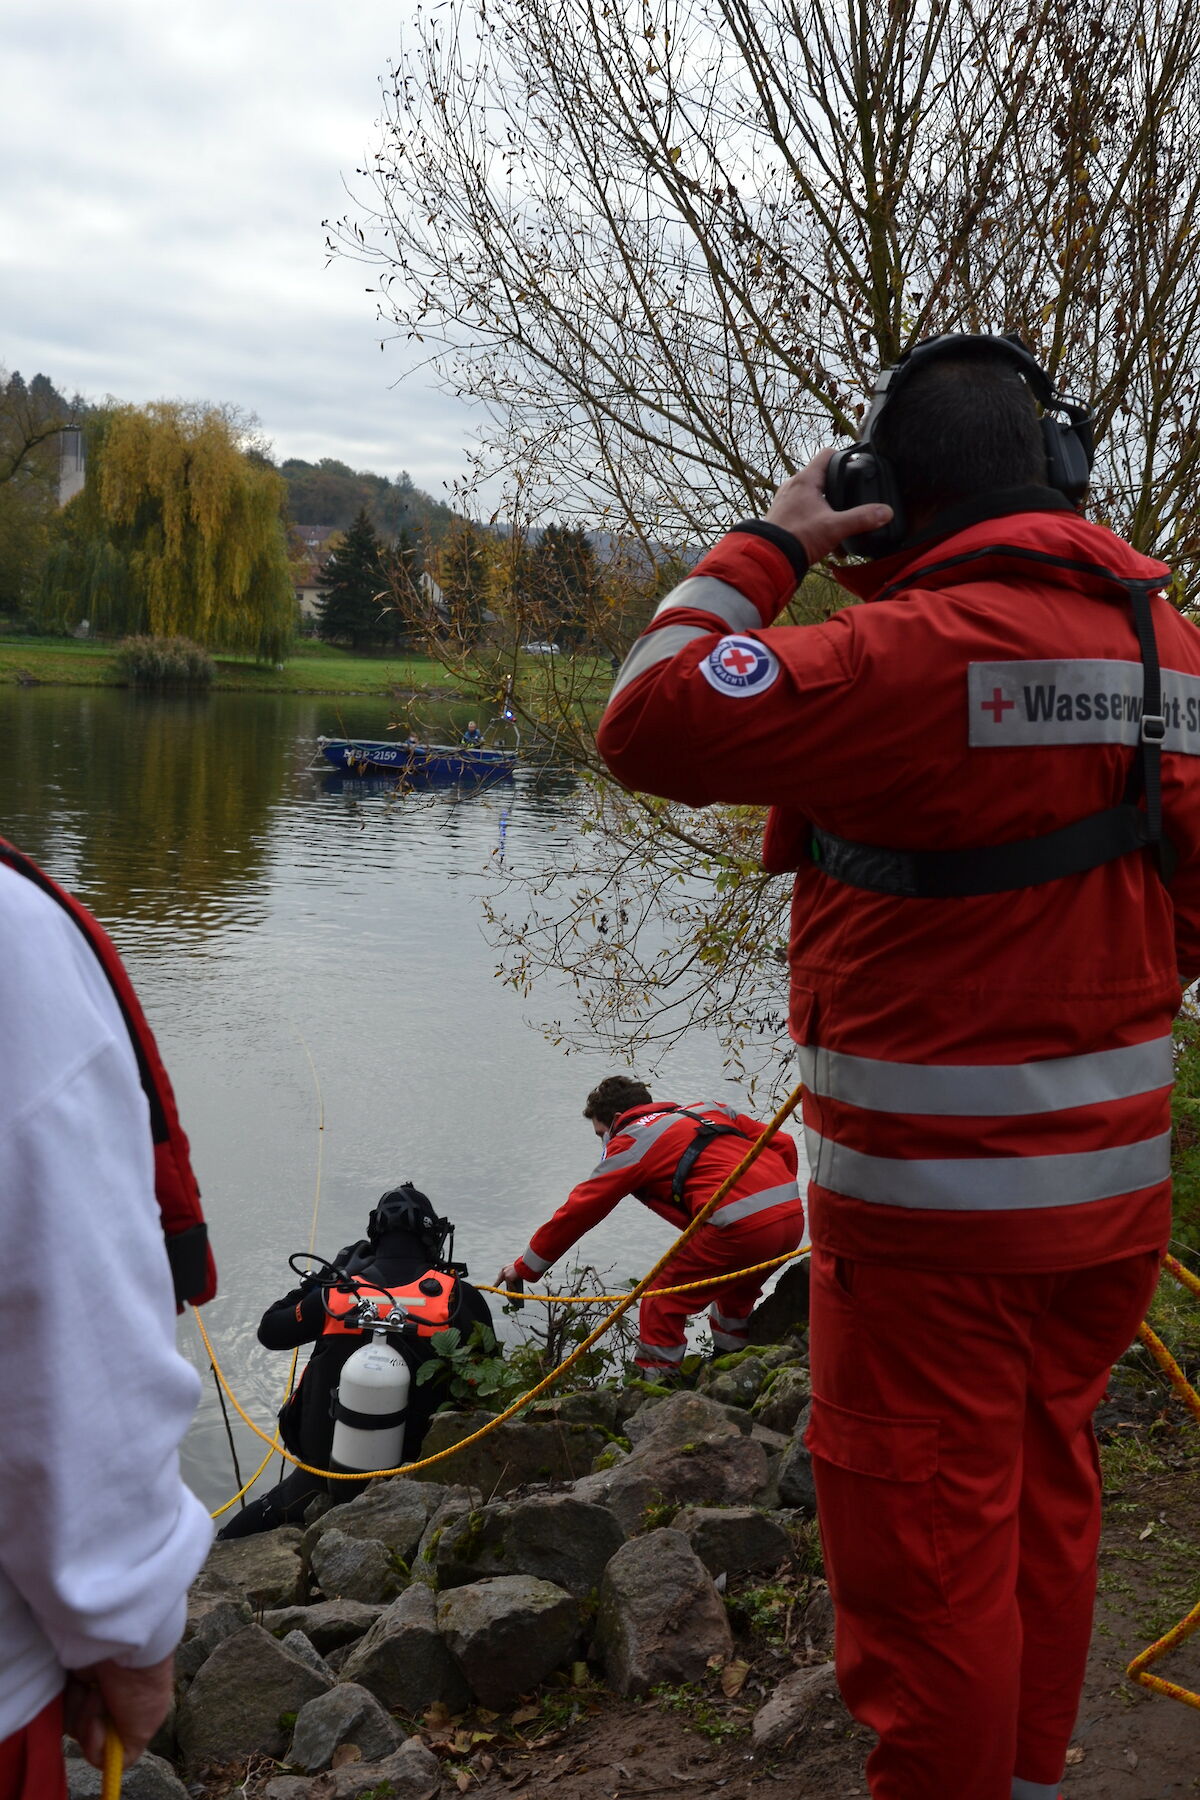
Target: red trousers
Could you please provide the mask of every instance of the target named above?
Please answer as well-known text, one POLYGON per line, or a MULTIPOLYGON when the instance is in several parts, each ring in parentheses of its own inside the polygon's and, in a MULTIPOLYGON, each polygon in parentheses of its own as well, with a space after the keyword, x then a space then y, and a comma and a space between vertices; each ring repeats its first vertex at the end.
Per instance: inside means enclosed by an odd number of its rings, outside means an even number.
POLYGON ((951 1274, 854 1262, 814 1250, 811 1281, 812 1451, 822 1535, 835 1610, 837 1678, 850 1711, 880 1737, 866 1767, 874 1800, 1009 1800, 1013 1790, 1036 1800, 1055 1796, 1078 1709, 1091 1633, 1100 1519, 1100 1477, 1090 1417, 1103 1394, 1111 1365, 1132 1341, 1155 1286, 1160 1257, 1150 1252, 1082 1271, 1029 1275, 951 1274))
MULTIPOLYGON (((689 1317, 707 1307, 714 1346, 718 1354, 744 1347, 749 1317, 772 1270, 767 1270, 707 1287, 702 1285, 676 1295, 652 1293, 640 1302, 637 1365, 652 1377, 677 1367, 686 1353, 686 1328, 689 1317)), ((725 1275, 772 1259, 798 1247, 803 1235, 803 1213, 799 1202, 785 1214, 760 1225, 753 1219, 724 1228, 704 1225, 659 1276, 656 1286, 665 1287, 704 1281, 705 1276, 725 1275)))
POLYGON ((0 1742, 0 1800, 67 1800, 65 1768, 61 1745, 63 1732, 62 1699, 60 1694, 22 1729, 0 1742))

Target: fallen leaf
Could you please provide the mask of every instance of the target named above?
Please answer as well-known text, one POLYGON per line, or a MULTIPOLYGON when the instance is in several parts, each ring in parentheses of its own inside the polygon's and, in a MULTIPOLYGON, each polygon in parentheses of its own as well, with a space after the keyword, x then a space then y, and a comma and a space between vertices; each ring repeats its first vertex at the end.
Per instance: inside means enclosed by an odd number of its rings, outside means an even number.
POLYGON ((460 1793, 466 1793, 472 1784, 473 1777, 467 1769, 460 1769, 455 1776, 455 1785, 460 1793))
POLYGON ((1143 1529, 1139 1534, 1139 1541, 1144 1541, 1152 1535, 1156 1529, 1156 1522, 1151 1520, 1143 1529))
POLYGON ((1066 1751, 1065 1762, 1068 1766, 1074 1766, 1080 1764, 1084 1761, 1086 1753, 1082 1746, 1072 1746, 1066 1751))
POLYGON ((1125 1753, 1125 1759, 1131 1770, 1136 1769, 1139 1763, 1139 1758, 1137 1752, 1131 1749, 1127 1749, 1125 1753))
POLYGON ((352 1743, 344 1743, 335 1750, 332 1757, 330 1767, 336 1769, 362 1760, 362 1753, 360 1747, 352 1743))
POLYGON ((750 1671, 750 1663, 743 1659, 734 1659, 722 1670, 720 1684, 724 1696, 731 1699, 739 1694, 750 1671))
POLYGON ((512 1713, 510 1717, 510 1723, 515 1726, 533 1721, 540 1716, 540 1708, 536 1706, 525 1706, 512 1713))

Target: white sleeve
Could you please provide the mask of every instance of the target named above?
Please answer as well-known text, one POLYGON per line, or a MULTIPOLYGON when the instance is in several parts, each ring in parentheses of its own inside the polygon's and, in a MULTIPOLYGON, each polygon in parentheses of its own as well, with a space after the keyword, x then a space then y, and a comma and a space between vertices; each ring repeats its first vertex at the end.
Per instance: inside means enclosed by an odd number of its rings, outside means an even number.
POLYGON ((199 1399, 199 1378, 175 1349, 173 1295, 154 1190, 148 1111, 123 1023, 92 954, 63 915, 45 935, 49 967, 0 974, 6 1042, 0 1050, 0 1082, 12 1075, 0 1113, 0 1365, 0 1571, 67 1669, 111 1657, 128 1666, 145 1666, 166 1656, 181 1635, 189 1584, 205 1559, 213 1530, 206 1511, 179 1478, 178 1448, 199 1399))

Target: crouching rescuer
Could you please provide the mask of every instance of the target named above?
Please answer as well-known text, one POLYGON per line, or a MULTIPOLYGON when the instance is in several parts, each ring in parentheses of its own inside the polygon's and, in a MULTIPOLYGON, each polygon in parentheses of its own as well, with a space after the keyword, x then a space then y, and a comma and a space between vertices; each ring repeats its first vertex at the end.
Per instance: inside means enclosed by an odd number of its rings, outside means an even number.
MULTIPOLYGON (((604 1146, 602 1160, 589 1177, 573 1189, 564 1205, 534 1233, 529 1246, 497 1275, 500 1286, 538 1278, 586 1232, 607 1217, 624 1197, 630 1194, 678 1230, 684 1230, 766 1127, 718 1102, 655 1102, 644 1083, 620 1075, 606 1078, 588 1096, 583 1114, 604 1146)), ((766 1150, 736 1183, 724 1201, 659 1276, 659 1289, 697 1283, 682 1294, 651 1292, 640 1300, 637 1366, 652 1380, 676 1375, 685 1354, 688 1317, 706 1308, 716 1354, 744 1348, 749 1317, 770 1271, 714 1282, 796 1250, 802 1241, 804 1220, 797 1184, 798 1153, 793 1139, 778 1132, 766 1150)))
MULTIPOLYGON (((431 1415, 443 1397, 436 1381, 417 1384, 416 1373, 434 1354, 429 1340, 452 1326, 466 1338, 476 1323, 491 1326, 491 1313, 481 1293, 465 1280, 466 1267, 452 1260, 453 1227, 413 1185, 386 1191, 369 1215, 366 1238, 341 1250, 333 1263, 304 1276, 299 1285, 266 1310, 258 1327, 259 1340, 267 1349, 288 1350, 311 1342, 316 1345, 301 1379, 279 1415, 284 1448, 313 1468, 337 1471, 389 1469, 417 1458, 431 1415)), ((298 1521, 315 1495, 331 1489, 338 1502, 351 1499, 366 1483, 326 1480, 297 1467, 270 1492, 235 1516, 219 1535, 228 1540, 298 1521)))

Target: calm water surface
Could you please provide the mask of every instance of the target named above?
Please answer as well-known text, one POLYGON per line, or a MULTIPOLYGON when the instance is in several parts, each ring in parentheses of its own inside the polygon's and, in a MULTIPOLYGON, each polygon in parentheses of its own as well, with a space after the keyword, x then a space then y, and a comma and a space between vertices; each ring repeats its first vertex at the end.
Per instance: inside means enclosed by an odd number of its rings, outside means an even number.
MULTIPOLYGON (((192 699, 149 697, 119 691, 0 688, 0 828, 94 909, 121 949, 164 1053, 191 1141, 220 1271, 221 1293, 204 1315, 223 1363, 249 1414, 268 1427, 281 1397, 288 1359, 260 1350, 253 1333, 263 1308, 292 1284, 285 1257, 308 1245, 321 1169, 316 1245, 327 1255, 362 1232, 368 1208, 383 1189, 411 1178, 458 1222, 458 1254, 486 1281, 595 1162, 591 1127, 579 1117, 586 1090, 614 1066, 601 1052, 565 1056, 542 1038, 535 1020, 562 1011, 561 995, 526 1003, 495 978, 497 954, 483 937, 481 902, 500 856, 519 869, 570 868, 574 838, 571 782, 561 776, 478 792, 397 796, 309 769, 318 733, 385 736, 387 705, 365 700, 228 695, 192 699)), ((193 1318, 180 1320, 180 1348, 206 1372, 205 1400, 184 1452, 188 1480, 211 1506, 233 1492, 224 1427, 193 1318)), ((588 1257, 621 1276, 639 1274, 669 1240, 668 1228, 629 1201, 587 1240, 588 1257)), ((655 1088, 679 1100, 733 1096, 714 1041, 698 1039, 670 1063, 655 1088)), ((244 1473, 258 1464, 257 1440, 235 1425, 244 1473)))

